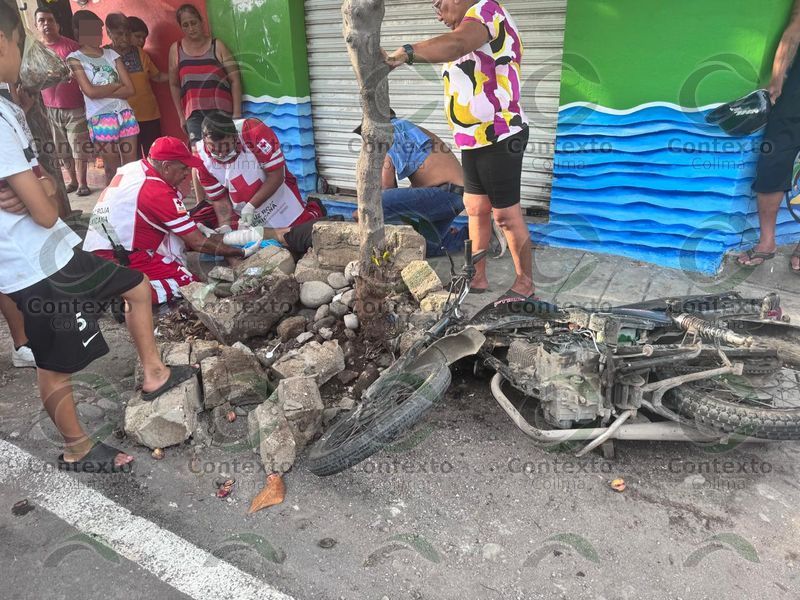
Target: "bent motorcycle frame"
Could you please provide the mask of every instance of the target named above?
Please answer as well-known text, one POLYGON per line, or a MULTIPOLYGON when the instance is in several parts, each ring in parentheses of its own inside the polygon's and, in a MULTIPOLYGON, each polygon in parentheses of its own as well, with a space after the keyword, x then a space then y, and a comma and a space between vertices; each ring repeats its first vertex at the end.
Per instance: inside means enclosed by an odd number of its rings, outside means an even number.
MULTIPOLYGON (((668 418, 671 422, 641 423, 625 424, 629 419, 635 416, 637 410, 631 409, 621 412, 609 426, 592 428, 553 430, 543 430, 529 423, 501 389, 505 379, 501 373, 496 373, 490 383, 492 395, 519 429, 537 443, 549 445, 567 442, 588 441, 588 445, 578 452, 576 456, 582 456, 609 440, 668 441, 700 443, 726 443, 734 441, 738 443, 751 440, 745 436, 735 434, 725 435, 704 433, 697 429, 687 420, 663 406, 661 400, 668 390, 687 383, 726 374, 742 374, 743 363, 732 363, 723 357, 726 366, 715 369, 682 375, 648 384, 642 388, 647 398, 641 403, 651 411, 668 418)), ((432 344, 418 356, 406 364, 405 368, 415 369, 434 363, 443 363, 449 366, 461 359, 478 354, 487 339, 477 328, 469 326, 459 333, 443 337, 432 344)))

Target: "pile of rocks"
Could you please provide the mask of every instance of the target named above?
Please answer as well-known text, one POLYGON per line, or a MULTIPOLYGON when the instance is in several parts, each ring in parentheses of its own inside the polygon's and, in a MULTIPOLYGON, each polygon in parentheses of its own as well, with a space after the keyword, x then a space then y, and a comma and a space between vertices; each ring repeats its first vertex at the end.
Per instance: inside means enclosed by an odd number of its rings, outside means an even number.
POLYGON ((358 317, 354 314, 359 236, 356 225, 342 223, 320 223, 313 230, 313 249, 296 264, 288 250, 269 246, 234 268, 218 266, 209 271, 207 281, 182 288, 186 300, 217 341, 196 340, 162 345, 162 357, 167 365, 201 364, 200 374, 150 403, 135 398, 125 412, 125 432, 138 443, 153 449, 180 444, 193 436, 197 443, 221 445, 231 449, 252 448, 271 471, 284 472, 292 467, 297 451, 307 445, 340 411, 351 409, 362 393, 394 359, 390 350, 402 352, 422 334, 422 330, 437 319, 447 296, 437 275, 424 260, 425 240, 410 227, 386 227, 393 264, 400 272, 406 288, 387 300, 395 328, 394 343, 359 363, 358 317))

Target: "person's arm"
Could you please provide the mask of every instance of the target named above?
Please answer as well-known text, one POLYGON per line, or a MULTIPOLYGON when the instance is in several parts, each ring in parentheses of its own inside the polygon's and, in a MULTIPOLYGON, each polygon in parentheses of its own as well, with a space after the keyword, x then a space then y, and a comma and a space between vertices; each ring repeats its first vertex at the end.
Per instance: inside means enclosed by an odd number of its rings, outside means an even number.
POLYGON ((146 72, 150 81, 157 83, 166 83, 169 81, 169 77, 168 73, 162 73, 155 64, 149 54, 141 48, 140 51, 140 56, 142 59, 144 72, 146 72))
POLYGON ((396 174, 396 170, 392 161, 389 156, 386 156, 382 172, 382 190, 397 188, 398 184, 396 174))
POLYGON ((135 94, 135 88, 128 72, 121 57, 115 60, 115 67, 119 75, 122 87, 113 94, 112 97, 122 99, 129 98, 135 94))
POLYGON ((20 199, 12 188, 3 182, 0 185, 0 211, 4 211, 13 214, 28 214, 28 210, 24 203, 20 199))
POLYGON ((773 104, 781 96, 786 76, 790 67, 795 60, 800 42, 800 0, 795 0, 789 23, 780 41, 773 64, 772 75, 771 81, 768 88, 773 104))
POLYGON ((33 220, 39 225, 48 229, 54 226, 58 219, 58 206, 54 197, 50 197, 37 177, 31 169, 5 177, 8 185, 25 207, 33 220))
MULTIPOLYGON (((485 25, 474 20, 464 20, 454 31, 413 45, 415 62, 434 63, 444 63, 456 60, 476 50, 491 40, 490 32, 485 25)), ((386 56, 385 61, 392 69, 397 68, 408 61, 408 56, 403 47, 386 56)))
POLYGON ((114 93, 118 91, 123 85, 119 83, 108 84, 97 86, 93 85, 89 80, 83 67, 79 60, 72 58, 68 60, 68 65, 71 70, 73 78, 77 81, 82 93, 88 98, 93 99, 100 99, 112 97, 114 93))
POLYGON ((230 52, 222 41, 217 39, 216 45, 219 54, 218 58, 225 69, 230 83, 233 102, 233 106, 232 119, 241 119, 242 89, 241 77, 238 64, 230 52))
POLYGON ((246 249, 226 245, 223 241, 223 235, 214 235, 207 238, 198 230, 196 229, 190 233, 181 237, 187 247, 194 251, 229 258, 246 258, 246 249))
POLYGON ((225 192, 224 197, 211 201, 218 221, 218 229, 225 226, 230 227, 234 211, 228 194, 225 192))
POLYGON ((186 121, 184 114, 181 98, 181 89, 178 72, 178 58, 177 41, 170 46, 169 55, 169 64, 168 77, 171 97, 172 97, 181 126, 185 129, 186 121))

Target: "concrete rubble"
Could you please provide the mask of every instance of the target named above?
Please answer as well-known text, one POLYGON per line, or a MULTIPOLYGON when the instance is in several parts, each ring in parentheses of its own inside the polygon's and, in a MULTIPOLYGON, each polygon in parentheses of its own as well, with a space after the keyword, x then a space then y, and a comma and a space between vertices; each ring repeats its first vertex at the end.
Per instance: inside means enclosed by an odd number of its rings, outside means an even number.
MULTIPOLYGON (((268 247, 232 268, 220 263, 204 263, 205 282, 181 288, 188 304, 215 340, 190 339, 161 345, 163 362, 172 366, 198 363, 201 373, 150 403, 143 402, 140 396, 129 404, 125 417, 125 431, 133 440, 152 449, 182 444, 192 437, 195 445, 226 444, 230 447, 244 447, 244 442, 258 454, 269 472, 286 472, 292 467, 298 452, 322 433, 323 428, 344 411, 353 409, 365 389, 401 354, 423 335, 420 329, 438 319, 448 296, 435 272, 424 261, 425 240, 410 227, 387 226, 388 264, 402 276, 387 302, 392 326, 383 348, 367 357, 359 335, 355 285, 359 274, 359 237, 357 224, 322 222, 313 227, 314 248, 297 262, 284 248, 268 247)), ((135 379, 141 385, 141 366, 135 379)))

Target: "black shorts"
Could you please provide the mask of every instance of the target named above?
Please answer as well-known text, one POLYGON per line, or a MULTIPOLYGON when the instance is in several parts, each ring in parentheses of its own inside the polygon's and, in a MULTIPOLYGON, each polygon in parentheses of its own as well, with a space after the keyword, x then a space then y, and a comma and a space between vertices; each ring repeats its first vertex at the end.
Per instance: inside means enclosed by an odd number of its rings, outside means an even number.
POLYGON ((139 158, 147 158, 150 148, 156 139, 161 137, 161 128, 160 119, 156 119, 149 121, 139 121, 139 126, 140 130, 138 135, 139 153, 139 158))
POLYGON ((145 277, 142 273, 122 267, 79 249, 74 249, 74 256, 65 267, 48 278, 22 290, 8 294, 23 314, 25 331, 38 368, 61 373, 76 373, 108 352, 108 347, 100 331, 97 320, 100 314, 115 303, 121 304, 121 295, 139 285, 145 277))
POLYGON ((753 190, 758 193, 788 192, 792 186, 792 172, 794 163, 800 149, 800 90, 791 90, 781 95, 770 113, 760 150, 753 190))
POLYGON ((466 194, 487 195, 493 208, 508 208, 520 202, 521 192, 521 179, 523 160, 529 137, 528 127, 522 131, 501 141, 486 147, 462 151, 462 162, 466 194))

